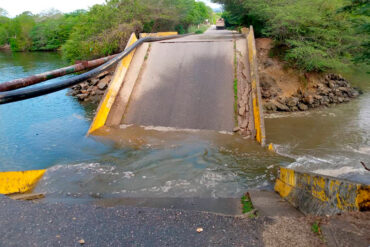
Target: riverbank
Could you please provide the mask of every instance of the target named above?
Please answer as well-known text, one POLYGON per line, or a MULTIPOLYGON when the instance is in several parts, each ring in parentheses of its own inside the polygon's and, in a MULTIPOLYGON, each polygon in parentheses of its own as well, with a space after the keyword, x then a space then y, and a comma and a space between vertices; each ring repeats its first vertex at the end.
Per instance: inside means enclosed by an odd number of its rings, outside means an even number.
POLYGON ((94 104, 99 104, 105 92, 108 87, 110 82, 111 82, 114 71, 114 68, 103 72, 98 75, 72 87, 70 89, 67 94, 72 96, 76 98, 81 102, 90 102, 94 104))
POLYGON ((10 45, 6 44, 8 45, 4 45, 0 46, 0 51, 10 51, 11 49, 10 50, 10 45))
POLYGON ((260 81, 264 110, 269 113, 274 112, 287 112, 306 111, 310 109, 329 106, 348 102, 352 99, 358 97, 360 92, 352 87, 350 83, 340 75, 331 73, 323 74, 311 72, 312 73, 304 73, 290 67, 285 63, 275 57, 270 57, 273 47, 273 40, 266 38, 261 38, 256 40, 258 56, 260 81))

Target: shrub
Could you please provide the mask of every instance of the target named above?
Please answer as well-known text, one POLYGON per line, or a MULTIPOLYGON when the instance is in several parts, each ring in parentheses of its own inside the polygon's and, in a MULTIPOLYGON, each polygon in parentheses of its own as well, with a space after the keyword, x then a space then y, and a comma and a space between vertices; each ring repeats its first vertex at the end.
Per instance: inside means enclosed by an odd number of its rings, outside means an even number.
POLYGON ((224 3, 226 11, 223 16, 227 25, 236 27, 242 25, 253 25, 257 37, 264 36, 272 37, 275 41, 276 47, 283 48, 282 58, 297 68, 307 71, 324 71, 344 68, 353 61, 360 61, 364 62, 369 55, 369 30, 365 31, 369 24, 369 5, 366 0, 353 0, 351 5, 346 6, 347 1, 343 0, 224 0, 214 0, 214 2, 224 3), (365 29, 359 31, 360 27, 365 29))

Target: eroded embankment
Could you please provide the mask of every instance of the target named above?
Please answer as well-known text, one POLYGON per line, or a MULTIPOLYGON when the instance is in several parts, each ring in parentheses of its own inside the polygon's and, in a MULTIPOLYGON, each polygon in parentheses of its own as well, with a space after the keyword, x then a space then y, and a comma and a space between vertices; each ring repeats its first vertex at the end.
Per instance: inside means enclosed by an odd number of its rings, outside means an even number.
POLYGON ((270 55, 272 47, 272 39, 262 38, 256 40, 258 56, 260 80, 265 111, 270 112, 274 112, 279 111, 286 112, 305 111, 314 108, 323 107, 348 102, 352 99, 357 97, 359 93, 347 80, 340 75, 334 74, 304 73, 289 67, 287 64, 277 58, 271 58, 270 55))

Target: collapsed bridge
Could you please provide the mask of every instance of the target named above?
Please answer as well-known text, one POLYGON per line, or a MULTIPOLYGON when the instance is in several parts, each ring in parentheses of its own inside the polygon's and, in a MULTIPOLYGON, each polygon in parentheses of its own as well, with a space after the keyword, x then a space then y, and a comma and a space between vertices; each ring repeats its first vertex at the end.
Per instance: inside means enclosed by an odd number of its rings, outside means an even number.
MULTIPOLYGON (((259 109, 258 90, 257 83, 253 94, 251 79, 253 75, 249 60, 248 42, 244 34, 240 34, 230 31, 218 31, 211 29, 202 35, 192 35, 175 39, 143 44, 135 50, 118 65, 107 93, 101 103, 95 118, 89 130, 89 135, 102 126, 116 127, 122 124, 134 124, 148 126, 157 126, 193 129, 203 129, 227 131, 239 131, 246 135, 259 135, 261 140, 261 123, 263 124, 259 109)), ((133 34, 129 43, 135 42, 136 38, 133 34)), ((253 63, 253 53, 250 59, 253 63)), ((251 51, 255 48, 251 45, 251 51)))
MULTIPOLYGON (((111 82, 99 106, 95 117, 87 134, 95 135, 102 128, 114 128, 116 134, 121 124, 131 124, 149 126, 174 127, 184 129, 204 129, 220 131, 236 132, 254 138, 263 146, 265 145, 264 121, 262 115, 253 27, 243 30, 242 34, 230 31, 210 29, 203 35, 178 36, 174 33, 141 34, 139 41, 133 33, 125 50, 108 61, 104 59, 94 62, 94 65, 104 62, 101 66, 90 71, 52 84, 20 89, 20 84, 29 85, 23 80, 9 84, 16 91, 8 91, 4 86, 0 91, 0 105, 50 93, 75 85, 115 65, 116 69, 111 82)), ((301 210, 309 213, 313 210, 322 214, 367 208, 369 204, 369 186, 308 173, 303 174, 282 167, 274 190, 301 210), (309 206, 306 202, 313 202, 309 206)), ((30 191, 46 170, 38 171, 12 172, 0 173, 0 194, 24 193, 30 191)), ((51 77, 52 73, 31 78, 35 83, 51 77)), ((90 64, 86 64, 79 69, 87 69, 90 64)), ((67 72, 57 70, 54 74, 67 72)))

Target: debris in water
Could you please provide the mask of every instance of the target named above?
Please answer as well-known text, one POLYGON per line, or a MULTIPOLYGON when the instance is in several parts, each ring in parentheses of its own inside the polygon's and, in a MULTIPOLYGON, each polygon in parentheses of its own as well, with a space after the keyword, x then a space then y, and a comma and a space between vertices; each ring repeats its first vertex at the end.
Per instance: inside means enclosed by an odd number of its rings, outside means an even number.
POLYGON ((361 163, 364 168, 368 171, 370 171, 370 168, 367 167, 365 163, 361 161, 360 163, 361 163))
POLYGON ((35 200, 45 198, 45 195, 41 193, 37 194, 31 193, 27 194, 14 194, 9 196, 11 199, 16 200, 35 200))
POLYGON ((85 244, 85 240, 83 239, 81 239, 77 242, 80 243, 81 245, 85 244))
POLYGON ((203 232, 203 228, 199 227, 198 229, 197 227, 197 232, 199 233, 203 232))

